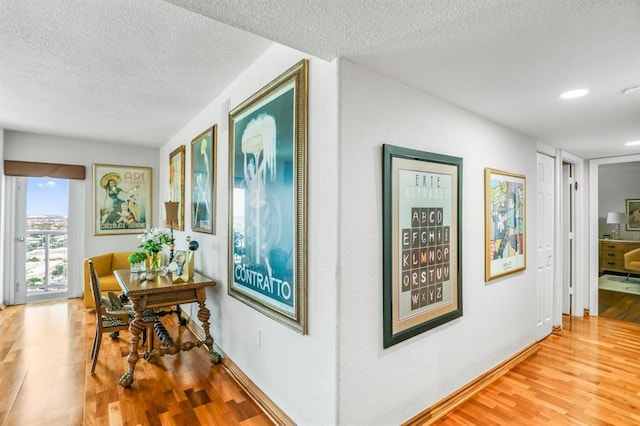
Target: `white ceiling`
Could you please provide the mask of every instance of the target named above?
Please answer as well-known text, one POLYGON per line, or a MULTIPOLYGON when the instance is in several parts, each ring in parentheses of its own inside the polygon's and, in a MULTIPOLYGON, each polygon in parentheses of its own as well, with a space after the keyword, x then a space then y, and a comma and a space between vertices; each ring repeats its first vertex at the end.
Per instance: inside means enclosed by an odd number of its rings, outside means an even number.
POLYGON ((588 158, 640 153, 640 147, 624 147, 625 141, 640 140, 640 92, 623 96, 622 90, 640 85, 640 0, 246 0, 226 1, 204 0, 0 0, 0 128, 138 145, 162 146, 275 41, 327 60, 343 57, 546 143, 588 158), (563 102, 556 97, 561 91, 583 87, 591 89, 588 97, 563 102))

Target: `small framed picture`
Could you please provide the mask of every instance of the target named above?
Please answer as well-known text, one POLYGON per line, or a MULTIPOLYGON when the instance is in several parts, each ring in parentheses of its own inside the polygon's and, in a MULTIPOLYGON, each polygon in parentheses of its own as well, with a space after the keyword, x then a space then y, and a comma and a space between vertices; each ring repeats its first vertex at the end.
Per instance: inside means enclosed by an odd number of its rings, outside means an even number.
POLYGON ((640 199, 626 199, 626 208, 627 220, 626 229, 629 231, 640 231, 640 199))
POLYGON ((487 281, 526 269, 526 223, 525 219, 526 205, 526 177, 523 175, 486 168, 485 175, 485 281, 487 281))

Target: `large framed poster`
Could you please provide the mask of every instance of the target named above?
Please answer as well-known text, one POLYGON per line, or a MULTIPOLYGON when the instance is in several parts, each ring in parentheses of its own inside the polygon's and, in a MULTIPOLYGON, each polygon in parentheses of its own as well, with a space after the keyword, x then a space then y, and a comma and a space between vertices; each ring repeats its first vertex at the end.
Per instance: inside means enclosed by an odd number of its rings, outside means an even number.
POLYGON ((184 193, 185 169, 185 145, 181 145, 169 154, 169 201, 178 202, 178 218, 177 222, 170 224, 174 229, 182 231, 184 230, 184 207, 185 197, 184 193))
POLYGON ((526 201, 526 179, 523 175, 485 168, 485 281, 487 281, 526 269, 526 225, 525 221, 526 201))
POLYGON ((261 312, 301 333, 306 334, 306 309, 307 301, 306 278, 306 155, 307 111, 307 60, 302 60, 230 112, 229 121, 229 236, 229 258, 230 264, 228 293, 261 312))
POLYGON ((462 158, 431 153, 384 144, 383 149, 383 346, 386 348, 454 319, 462 316, 461 243, 461 202, 462 158))
POLYGON ((217 160, 217 125, 214 125, 193 139, 191 143, 191 230, 198 232, 215 234, 216 186, 217 182, 215 177, 216 171, 215 165, 217 160))
POLYGON ((100 236, 107 235, 140 233, 151 226, 152 187, 152 169, 148 167, 126 166, 93 164, 93 211, 94 235, 100 236))

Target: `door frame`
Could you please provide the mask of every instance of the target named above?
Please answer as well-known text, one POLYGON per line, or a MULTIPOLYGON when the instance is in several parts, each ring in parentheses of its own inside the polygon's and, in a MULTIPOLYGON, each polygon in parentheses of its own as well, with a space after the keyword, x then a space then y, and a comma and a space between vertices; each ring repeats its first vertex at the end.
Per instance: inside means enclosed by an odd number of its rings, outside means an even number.
POLYGON ((588 270, 589 284, 589 312, 598 316, 598 303, 599 247, 598 243, 599 239, 598 216, 599 180, 599 165, 635 162, 640 162, 640 154, 623 156, 593 159, 589 160, 589 176, 590 180, 589 189, 589 219, 588 223, 589 227, 589 238, 588 242, 589 254, 589 266, 588 270))
MULTIPOLYGON (((572 165, 574 173, 573 178, 574 184, 573 195, 574 199, 573 210, 573 235, 574 257, 575 261, 573 274, 574 280, 573 297, 571 303, 571 309, 572 315, 582 317, 591 310, 587 311, 589 304, 589 294, 587 282, 584 277, 588 276, 586 260, 588 252, 587 245, 589 235, 585 216, 586 206, 584 194, 586 187, 590 186, 585 176, 584 160, 580 157, 560 149, 556 162, 556 170, 559 176, 563 176, 563 166, 566 162, 572 165)), ((557 179, 558 191, 557 195, 558 209, 557 223, 562 226, 561 231, 556 234, 559 244, 560 253, 564 252, 563 236, 569 231, 564 229, 562 218, 569 213, 563 210, 562 198, 567 190, 563 183, 564 179, 557 179)), ((556 285, 557 290, 556 297, 558 320, 557 324, 562 325, 562 285, 564 264, 561 256, 557 256, 556 285)))
MULTIPOLYGON (((68 285, 67 298, 81 297, 84 290, 82 263, 82 254, 84 250, 84 240, 82 231, 85 227, 84 204, 85 181, 69 179, 69 190, 68 231, 68 285)), ((17 237, 16 230, 16 211, 15 206, 17 177, 5 176, 4 181, 5 192, 4 203, 4 232, 6 236, 3 247, 5 252, 4 267, 4 281, 5 285, 3 297, 7 306, 26 302, 26 293, 23 301, 16 299, 16 257, 14 246, 17 237)))

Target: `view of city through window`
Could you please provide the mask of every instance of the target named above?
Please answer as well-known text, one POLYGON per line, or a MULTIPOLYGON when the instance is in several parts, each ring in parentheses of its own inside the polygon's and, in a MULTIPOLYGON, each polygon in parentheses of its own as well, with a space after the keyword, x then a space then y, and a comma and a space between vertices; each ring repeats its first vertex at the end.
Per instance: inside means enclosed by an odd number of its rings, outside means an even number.
POLYGON ((68 207, 68 181, 62 179, 40 178, 27 178, 27 208, 25 246, 25 260, 27 291, 27 297, 67 291, 67 254, 68 240, 67 229, 68 207))

